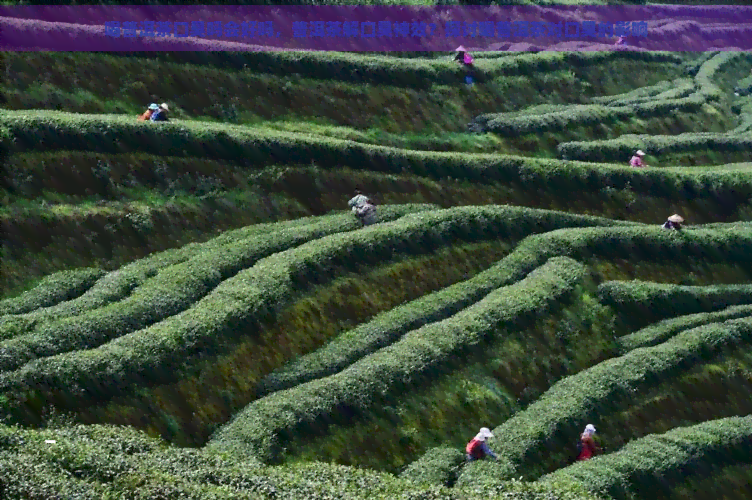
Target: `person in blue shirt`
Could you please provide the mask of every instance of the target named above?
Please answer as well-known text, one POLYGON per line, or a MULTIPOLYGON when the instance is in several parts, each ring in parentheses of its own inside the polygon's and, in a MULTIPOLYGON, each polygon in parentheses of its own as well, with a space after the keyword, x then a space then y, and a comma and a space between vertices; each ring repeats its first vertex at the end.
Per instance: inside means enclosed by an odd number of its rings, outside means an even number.
POLYGON ((151 115, 150 120, 153 121, 169 121, 167 115, 169 111, 168 105, 166 103, 162 103, 155 112, 151 115))
POLYGON ((487 438, 492 438, 494 437, 490 430, 484 427, 480 429, 480 432, 466 445, 466 457, 468 461, 472 461, 482 459, 488 456, 498 460, 497 455, 492 451, 490 449, 487 444, 487 438))

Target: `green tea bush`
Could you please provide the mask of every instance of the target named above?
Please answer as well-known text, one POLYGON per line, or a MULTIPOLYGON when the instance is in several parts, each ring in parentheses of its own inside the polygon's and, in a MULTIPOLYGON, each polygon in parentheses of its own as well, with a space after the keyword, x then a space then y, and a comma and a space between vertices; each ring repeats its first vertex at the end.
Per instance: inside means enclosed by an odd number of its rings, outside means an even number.
POLYGON ((645 118, 662 116, 674 111, 697 112, 704 105, 704 100, 698 94, 687 97, 662 100, 655 99, 645 103, 637 103, 633 105, 607 106, 597 105, 573 105, 564 111, 537 115, 506 113, 482 115, 468 126, 475 131, 484 132, 492 132, 508 136, 517 136, 535 133, 556 132, 565 130, 574 126, 590 126, 617 122, 636 117, 645 118))
POLYGON ((624 336, 618 339, 621 352, 625 354, 637 348, 650 347, 666 341, 681 331, 711 323, 752 316, 752 305, 731 306, 721 311, 700 313, 687 315, 661 321, 624 336))
POLYGON ((709 324, 681 332, 669 340, 656 346, 636 349, 623 356, 605 361, 591 368, 557 382, 534 403, 493 430, 494 436, 488 444, 498 453, 501 461, 491 464, 471 464, 465 467, 457 485, 469 485, 490 471, 498 477, 510 477, 517 474, 524 467, 543 460, 550 454, 550 447, 555 438, 567 442, 566 436, 578 436, 585 424, 591 419, 621 407, 637 394, 672 376, 720 353, 725 349, 747 344, 752 340, 752 317, 709 324))
POLYGON ((69 271, 62 271, 45 277, 32 289, 16 297, 0 301, 0 316, 13 314, 14 315, 26 313, 36 309, 49 307, 65 301, 70 300, 83 294, 100 278, 107 273, 103 270, 92 268, 83 268, 69 271))
POLYGON ((734 90, 736 94, 737 92, 741 96, 746 96, 752 94, 752 74, 743 79, 738 82, 734 90))
MULTIPOLYGON (((567 196, 572 192, 598 192, 606 186, 616 189, 630 188, 647 196, 712 198, 720 197, 729 202, 752 197, 752 183, 745 172, 712 172, 690 173, 623 167, 578 164, 573 162, 495 155, 411 151, 306 135, 207 123, 179 122, 160 124, 137 122, 129 118, 45 112, 0 112, 0 123, 6 123, 18 137, 18 149, 80 150, 114 153, 122 151, 142 151, 157 155, 205 157, 247 163, 249 168, 261 168, 265 165, 298 164, 314 161, 329 168, 347 165, 370 171, 399 174, 409 173, 434 179, 452 178, 476 182, 511 182, 530 190, 542 190, 567 196)), ((610 156, 626 163, 635 148, 652 146, 661 150, 678 149, 689 147, 746 150, 752 145, 752 139, 721 134, 686 134, 677 136, 624 136, 616 142, 602 141, 563 144, 559 148, 561 154, 581 157, 589 161, 611 149, 610 156), (624 138, 636 138, 626 144, 624 138)))
POLYGON ((751 56, 743 52, 735 51, 725 51, 720 53, 703 63, 696 75, 695 80, 699 87, 699 94, 705 99, 709 101, 719 100, 724 96, 724 92, 716 84, 717 78, 717 74, 723 67, 741 60, 750 60, 751 56))
MULTIPOLYGON (((671 89, 676 88, 678 81, 662 81, 654 85, 646 86, 637 88, 625 93, 613 95, 601 96, 597 96, 590 99, 593 104, 598 104, 607 106, 611 106, 621 102, 640 102, 656 96, 671 89)), ((693 80, 685 79, 679 79, 678 82, 690 82, 693 80)))
MULTIPOLYGON (((298 51, 218 52, 193 52, 183 51, 162 53, 156 52, 112 53, 128 57, 136 56, 161 59, 172 62, 209 65, 288 77, 294 75, 309 78, 378 85, 405 86, 414 89, 427 89, 437 85, 456 85, 464 83, 465 69, 451 59, 410 59, 341 52, 298 51)), ((613 51, 557 51, 491 58, 479 58, 474 62, 476 80, 481 83, 503 76, 528 75, 537 72, 554 71, 608 63, 615 60, 631 60, 649 63, 660 63, 681 64, 684 59, 675 53, 667 52, 613 51)))
POLYGON ((443 321, 427 325, 406 334, 397 342, 364 358, 337 374, 274 393, 251 403, 212 437, 208 447, 254 457, 266 462, 279 460, 286 439, 301 432, 305 433, 330 421, 343 419, 338 415, 349 415, 362 412, 378 402, 380 397, 401 392, 426 377, 483 344, 491 337, 520 329, 531 322, 573 291, 575 286, 585 275, 586 267, 570 258, 555 258, 515 284, 496 290, 477 303, 443 321))
MULTIPOLYGON (((428 324, 443 320, 459 312, 480 300, 494 289, 511 284, 520 278, 520 273, 511 272, 503 260, 496 265, 468 280, 435 292, 383 313, 368 322, 341 334, 324 346, 293 361, 265 377, 258 386, 256 394, 261 396, 337 373, 364 357, 392 343, 408 332, 428 324)), ((567 227, 606 226, 618 226, 633 225, 629 222, 613 221, 590 216, 569 215, 562 213, 522 209, 503 231, 515 238, 567 227), (536 223, 531 224, 533 216, 536 223)))
MULTIPOLYGON (((0 373, 0 390, 23 400, 26 388, 34 388, 32 393, 52 391, 66 398, 66 405, 77 405, 84 402, 71 394, 86 394, 85 400, 103 400, 138 384, 172 382, 180 369, 199 357, 226 351, 243 332, 254 332, 261 323, 271 321, 278 311, 292 302, 297 293, 313 285, 325 283, 342 272, 389 259, 394 255, 423 253, 459 241, 471 242, 486 239, 491 235, 502 236, 503 232, 520 213, 520 208, 491 207, 463 207, 431 213, 409 215, 396 222, 371 226, 358 231, 329 236, 261 260, 252 267, 223 282, 193 307, 145 329, 125 335, 94 349, 63 354, 30 362, 17 371, 0 373)), ((534 226, 539 218, 556 217, 556 212, 534 211, 527 224, 534 226)), ((403 214, 410 212, 403 207, 382 206, 380 212, 386 218, 390 210, 403 214)))
POLYGON ((629 282, 623 281, 609 281, 599 285, 598 294, 600 302, 613 308, 626 317, 639 318, 638 322, 651 322, 676 316, 704 312, 712 312, 732 306, 752 303, 752 285, 689 286, 646 282, 634 280, 629 282))
MULTIPOLYGON (((42 430, 0 427, 0 475, 5 481, 5 500, 87 499, 100 500, 129 499, 133 500, 180 499, 208 500, 309 499, 336 498, 342 500, 388 499, 407 500, 470 500, 478 497, 475 491, 423 486, 382 473, 350 467, 319 463, 293 464, 283 467, 265 467, 253 461, 238 461, 232 457, 211 453, 201 449, 178 449, 126 427, 68 425, 42 430), (46 439, 56 440, 54 444, 45 443, 46 439)), ((595 500, 594 496, 575 483, 549 486, 532 483, 507 482, 496 485, 483 494, 484 498, 512 500, 595 500)))
POLYGON ((701 52, 697 58, 693 60, 683 63, 683 67, 686 74, 695 77, 705 63, 719 54, 720 54, 720 51, 715 50, 713 51, 701 52))
POLYGON ((451 487, 458 477, 461 466, 465 461, 465 455, 462 450, 455 448, 445 446, 433 448, 427 452, 419 459, 411 463, 400 475, 401 478, 413 481, 418 484, 442 485, 451 487))
POLYGON ((619 500, 631 499, 648 491, 669 493, 672 486, 681 482, 690 474, 694 477, 706 475, 726 465, 752 462, 752 415, 715 420, 688 427, 681 427, 659 435, 649 435, 629 443, 617 452, 592 459, 557 471, 540 479, 541 484, 554 484, 560 481, 575 481, 592 492, 619 500))
MULTIPOLYGON (((360 222, 349 213, 335 216, 323 217, 320 222, 288 229, 272 230, 265 234, 237 241, 215 249, 202 251, 184 262, 162 269, 153 277, 142 283, 128 298, 82 314, 45 324, 32 333, 0 342, 0 371, 14 370, 32 360, 71 351, 91 349, 126 334, 137 331, 184 311, 207 295, 221 282, 250 267, 261 259, 331 234, 354 230, 360 227, 360 222)), ((387 213, 386 220, 391 218, 387 213)))
MULTIPOLYGON (((0 322, 0 338, 9 338, 21 333, 27 333, 36 328, 42 327, 45 323, 75 316, 115 303, 124 299, 145 282, 156 275, 162 270, 183 263, 203 253, 220 251, 225 246, 257 236, 276 231, 301 229, 318 221, 329 220, 330 218, 303 218, 298 220, 267 224, 259 224, 227 232, 204 243, 191 243, 180 248, 157 253, 127 265, 102 277, 85 293, 75 299, 63 302, 51 307, 29 313, 17 319, 25 325, 21 330, 11 329, 13 333, 0 322)), ((427 206, 415 208, 427 209, 427 206)))
MULTIPOLYGON (((614 162, 627 163, 636 150, 642 149, 652 156, 657 156, 673 153, 682 153, 706 150, 721 152, 728 152, 749 151, 752 147, 752 135, 748 134, 741 135, 718 133, 688 133, 684 134, 659 136, 627 134, 615 139, 588 141, 575 141, 558 144, 557 150, 563 159, 593 162, 614 162)), ((646 169, 639 169, 643 175, 649 175, 646 169)))

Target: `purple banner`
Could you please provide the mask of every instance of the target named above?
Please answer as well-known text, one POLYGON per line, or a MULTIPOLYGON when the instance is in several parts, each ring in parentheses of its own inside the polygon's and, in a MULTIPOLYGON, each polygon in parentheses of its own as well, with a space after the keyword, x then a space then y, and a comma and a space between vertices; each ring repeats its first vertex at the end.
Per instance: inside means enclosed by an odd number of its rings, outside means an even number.
POLYGON ((604 50, 622 49, 667 51, 752 50, 752 6, 500 6, 484 7, 341 6, 30 6, 26 7, 0 7, 0 51, 250 51, 273 50, 382 51, 451 51, 461 45, 470 51, 507 50, 604 50))

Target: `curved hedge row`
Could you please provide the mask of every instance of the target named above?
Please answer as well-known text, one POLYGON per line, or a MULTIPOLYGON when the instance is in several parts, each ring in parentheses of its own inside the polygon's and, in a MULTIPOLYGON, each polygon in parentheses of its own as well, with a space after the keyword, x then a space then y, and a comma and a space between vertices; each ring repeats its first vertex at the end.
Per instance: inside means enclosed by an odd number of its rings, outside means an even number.
POLYGON ((599 285, 598 294, 600 302, 613 308, 624 315, 651 322, 677 316, 696 313, 717 311, 732 306, 752 303, 752 285, 687 286, 647 282, 635 280, 631 281, 609 281, 599 285))
MULTIPOLYGON (((426 487, 379 472, 325 463, 294 464, 283 467, 265 467, 252 461, 239 462, 230 457, 209 453, 202 449, 168 448, 163 441, 154 439, 129 428, 97 425, 78 425, 37 430, 0 426, 0 477, 4 478, 6 500, 92 500, 113 499, 152 500, 162 499, 201 500, 247 500, 316 499, 359 500, 468 500, 479 498, 473 489, 463 490, 440 487, 426 487), (57 441, 52 445, 44 442, 49 439, 57 441)), ((483 496, 492 500, 597 500, 594 496, 578 485, 546 486, 536 483, 508 482, 483 496)))
POLYGON ((647 96, 639 96, 622 98, 609 102, 607 106, 625 106, 648 103, 654 100, 656 101, 673 100, 688 97, 696 91, 697 87, 693 81, 688 79, 680 79, 670 82, 670 87, 656 94, 652 94, 647 96))
MULTIPOLYGON (((593 97, 589 100, 595 104, 599 104, 609 106, 617 102, 633 102, 645 100, 660 94, 676 87, 677 81, 671 81, 665 80, 656 84, 637 88, 627 92, 620 94, 593 97)), ((677 80, 680 82, 693 82, 689 79, 684 78, 677 80)))
POLYGON ((463 451, 452 447, 445 446, 433 448, 425 453, 421 458, 413 462, 400 474, 400 478, 412 481, 417 484, 440 485, 451 487, 458 477, 460 468, 465 461, 465 454, 463 451))
MULTIPOLYGON (((724 201, 747 200, 752 194, 752 180, 749 175, 738 171, 689 173, 647 169, 580 164, 557 160, 545 160, 512 156, 412 151, 362 144, 343 140, 319 138, 299 134, 257 130, 234 126, 191 122, 161 123, 159 127, 127 118, 48 112, 0 112, 0 123, 5 123, 16 137, 18 151, 36 148, 52 150, 77 150, 116 153, 123 151, 141 151, 157 155, 202 157, 246 162, 249 168, 259 168, 268 165, 316 163, 328 168, 345 165, 378 172, 409 173, 430 178, 452 178, 478 182, 513 182, 527 189, 541 189, 567 196, 572 192, 591 191, 600 192, 604 186, 620 189, 631 188, 646 195, 662 197, 680 196, 688 198, 722 197, 724 201)), ((711 142, 725 141, 739 149, 750 148, 752 138, 731 138, 727 135, 709 134, 711 142)), ((609 140, 585 143, 568 143, 560 146, 566 149, 578 144, 596 151, 592 144, 609 144, 609 140)), ((626 145, 620 161, 628 159, 633 150, 644 145, 626 145)), ((670 136, 662 141, 680 142, 683 136, 670 136)), ((648 141, 654 141, 655 137, 646 136, 648 141)))
MULTIPOLYGON (((376 225, 354 232, 329 236, 261 260, 254 266, 221 283, 214 291, 186 311, 147 328, 125 335, 94 349, 63 354, 30 362, 17 371, 0 373, 0 390, 10 399, 19 403, 41 391, 61 395, 69 406, 82 404, 76 393, 98 400, 106 399, 138 384, 170 382, 177 376, 177 370, 192 362, 198 356, 223 351, 243 332, 252 332, 293 300, 296 293, 311 285, 327 282, 337 273, 362 265, 385 260, 396 254, 420 252, 460 240, 470 242, 508 231, 515 235, 534 228, 540 220, 583 220, 576 216, 548 211, 493 207, 464 207, 407 216, 397 222, 376 225), (524 225, 519 225, 522 213, 529 213, 524 225), (24 396, 26 389, 33 391, 24 396)), ((399 207, 381 207, 385 214, 389 208, 398 213, 399 207)), ((410 212, 402 207, 402 213, 410 212)))
POLYGON ((479 480, 486 474, 498 477, 510 477, 518 473, 520 468, 546 455, 553 440, 564 435, 577 436, 588 419, 604 413, 630 399, 636 392, 652 387, 656 382, 713 356, 730 346, 749 343, 752 339, 752 316, 703 326, 684 331, 662 344, 652 347, 636 349, 621 357, 608 360, 556 383, 534 403, 492 431, 496 436, 488 443, 499 455, 501 461, 491 464, 472 464, 464 469, 457 483, 465 486, 479 480))
POLYGON ((350 415, 368 409, 387 394, 406 389, 423 377, 430 377, 430 372, 452 363, 454 358, 478 347, 490 337, 518 329, 528 324, 570 293, 586 273, 586 267, 572 259, 556 257, 517 283, 492 292, 482 300, 445 320, 427 325, 406 334, 398 341, 358 361, 340 373, 278 392, 252 402, 214 435, 208 445, 212 449, 236 452, 239 457, 252 456, 266 462, 280 460, 285 438, 337 419, 337 414, 350 415))
MULTIPOLYGON (((106 272, 100 269, 92 268, 79 269, 59 272, 45 277, 32 289, 14 298, 0 300, 0 316, 21 314, 29 312, 39 308, 46 308, 80 296, 93 286, 106 272)), ((0 320, 6 319, 1 317, 0 320)))
MULTIPOLYGON (((356 230, 361 225, 350 213, 325 218, 319 223, 314 222, 298 228, 271 230, 265 234, 240 240, 212 250, 205 250, 184 262, 162 269, 153 277, 144 282, 126 299, 73 317, 47 323, 32 333, 0 342, 0 372, 14 370, 32 360, 72 351, 91 349, 129 333, 143 329, 184 311, 207 295, 223 281, 252 266, 261 259, 332 234, 356 230)), ((387 221, 402 215, 386 213, 383 218, 387 221)))
MULTIPOLYGON (((299 75, 309 78, 395 86, 406 86, 416 89, 426 89, 436 85, 456 85, 464 83, 465 69, 452 60, 404 59, 355 53, 310 51, 304 52, 263 51, 251 52, 202 52, 182 51, 178 52, 112 52, 116 55, 155 58, 173 62, 216 66, 284 76, 299 75)), ((476 79, 482 83, 497 77, 521 75, 542 71, 553 71, 606 63, 615 60, 635 60, 650 63, 655 62, 681 64, 685 59, 673 52, 611 51, 587 52, 563 51, 516 55, 508 57, 479 58, 474 62, 476 79)))
MULTIPOLYGON (((147 280, 157 275, 159 271, 185 262, 201 253, 215 251, 233 243, 271 232, 289 229, 299 229, 316 222, 330 220, 332 216, 319 218, 307 218, 268 224, 258 224, 227 232, 204 243, 192 243, 179 248, 153 254, 107 274, 80 297, 43 309, 12 318, 13 327, 12 331, 0 323, 0 338, 9 338, 16 335, 30 332, 48 322, 55 321, 86 313, 119 301, 127 297, 147 280)), ((422 211, 435 207, 425 206, 416 206, 403 213, 422 211)))
MULTIPOLYGON (((562 111, 537 115, 510 113, 503 113, 478 116, 468 127, 475 131, 496 133, 511 137, 534 133, 541 133, 562 131, 575 126, 589 126, 612 123, 636 117, 647 118, 662 116, 674 111, 695 112, 699 111, 706 102, 699 94, 687 97, 662 100, 652 99, 648 102, 629 105, 612 106, 592 105, 573 105, 562 111)), ((681 94, 685 89, 680 89, 681 94)))
MULTIPOLYGON (((366 323, 340 334, 326 345, 289 363, 265 377, 259 384, 256 393, 259 397, 337 373, 366 356, 394 342, 408 332, 428 324, 441 321, 461 311, 480 300, 493 290, 511 284, 520 278, 520 273, 510 272, 510 268, 503 261, 468 280, 435 292, 383 313, 366 323)), ((513 223, 521 227, 516 230, 512 227, 505 229, 517 236, 569 227, 635 225, 629 222, 615 221, 588 216, 570 216, 563 214, 557 215, 555 219, 540 220, 532 227, 524 225, 526 212, 513 223)))
MULTIPOLYGON (((623 135, 616 139, 585 141, 574 141, 560 144, 557 148, 559 154, 563 159, 591 162, 613 162, 626 163, 636 150, 643 149, 653 156, 659 156, 663 154, 707 150, 731 152, 752 150, 752 134, 698 133, 688 133, 676 135, 623 135)), ((648 170, 640 169, 644 175, 648 170)))
POLYGON ((575 481, 593 493, 606 494, 616 500, 628 500, 647 491, 661 491, 667 494, 673 484, 681 483, 688 475, 705 475, 726 465, 752 462, 752 416, 727 418, 711 421, 689 427, 676 428, 664 434, 646 436, 629 443, 618 452, 595 458, 560 470, 541 478, 541 484, 556 484, 562 481, 575 481))
POLYGON ((721 311, 693 314, 664 320, 617 339, 621 352, 625 354, 637 348, 650 347, 666 341, 681 331, 711 323, 752 316, 752 305, 731 306, 721 311))
POLYGON ((725 51, 716 55, 702 64, 695 78, 699 88, 698 92, 705 100, 712 101, 718 100, 722 98, 724 94, 721 88, 717 86, 715 82, 717 79, 716 75, 723 67, 742 59, 746 62, 752 61, 752 55, 745 52, 737 51, 725 51))

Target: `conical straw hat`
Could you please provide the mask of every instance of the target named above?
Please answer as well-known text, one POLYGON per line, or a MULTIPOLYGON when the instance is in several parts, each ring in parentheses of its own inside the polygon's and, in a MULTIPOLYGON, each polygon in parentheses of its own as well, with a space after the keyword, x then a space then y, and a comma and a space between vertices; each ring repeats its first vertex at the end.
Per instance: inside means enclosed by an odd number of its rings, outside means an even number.
POLYGON ((680 216, 676 214, 674 214, 668 218, 668 221, 676 223, 683 223, 684 221, 684 219, 680 216))

